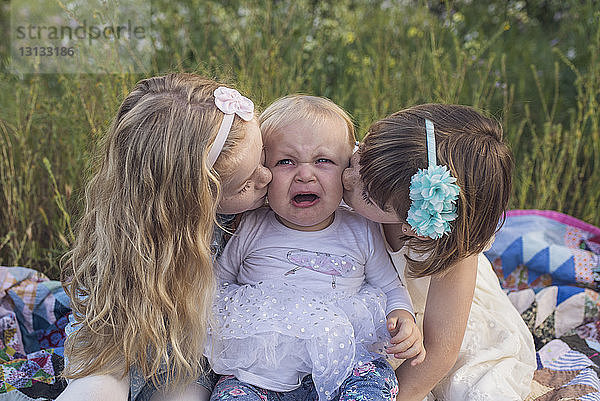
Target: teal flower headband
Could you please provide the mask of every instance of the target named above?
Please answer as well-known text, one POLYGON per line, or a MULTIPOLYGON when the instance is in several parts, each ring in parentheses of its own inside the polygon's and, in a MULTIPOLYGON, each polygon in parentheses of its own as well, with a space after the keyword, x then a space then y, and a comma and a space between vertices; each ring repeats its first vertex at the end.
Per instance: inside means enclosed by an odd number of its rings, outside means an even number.
POLYGON ((457 218, 456 203, 460 189, 455 183, 457 179, 451 176, 447 166, 438 166, 436 160, 436 150, 434 126, 430 120, 425 120, 427 138, 428 166, 427 170, 419 169, 411 178, 410 192, 411 206, 408 212, 407 222, 417 235, 429 237, 433 239, 441 238, 445 234, 451 231, 450 223, 457 218))

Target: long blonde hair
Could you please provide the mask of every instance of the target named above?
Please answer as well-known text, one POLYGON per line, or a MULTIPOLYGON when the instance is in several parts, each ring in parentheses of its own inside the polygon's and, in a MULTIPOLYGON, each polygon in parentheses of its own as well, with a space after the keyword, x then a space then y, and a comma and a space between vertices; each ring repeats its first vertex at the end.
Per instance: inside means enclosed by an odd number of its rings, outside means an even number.
POLYGON ((79 225, 75 243, 63 268, 62 277, 78 326, 66 343, 65 353, 70 361, 64 373, 66 378, 79 378, 93 374, 127 374, 132 365, 156 382, 158 372, 164 372, 168 384, 182 384, 198 377, 202 372, 202 350, 210 313, 214 284, 210 246, 220 191, 220 181, 226 180, 235 156, 235 144, 244 138, 243 122, 237 117, 214 169, 207 167, 206 156, 224 116, 215 106, 213 92, 221 84, 192 74, 171 74, 140 81, 122 103, 103 143, 104 156, 86 188, 86 208, 79 225))

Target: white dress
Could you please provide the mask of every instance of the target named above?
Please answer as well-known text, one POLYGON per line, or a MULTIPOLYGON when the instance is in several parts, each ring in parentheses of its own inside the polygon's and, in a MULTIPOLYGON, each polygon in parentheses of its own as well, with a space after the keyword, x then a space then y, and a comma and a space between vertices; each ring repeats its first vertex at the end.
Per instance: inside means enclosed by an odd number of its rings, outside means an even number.
POLYGON ((385 249, 379 226, 348 210, 338 209, 332 224, 323 230, 310 232, 293 230, 282 225, 270 209, 262 208, 245 214, 233 238, 229 241, 215 267, 216 274, 221 284, 215 298, 215 318, 207 339, 205 353, 214 371, 223 375, 233 375, 243 382, 274 391, 290 391, 300 386, 303 377, 311 373, 320 400, 328 400, 335 397, 337 390, 354 368, 381 357, 382 347, 389 337, 385 323, 387 313, 395 309, 412 310, 408 293, 401 283, 385 249))
MULTIPOLYGON (((502 289, 490 263, 484 255, 480 253, 478 261, 476 287, 464 338, 456 363, 445 378, 433 389, 427 400, 478 401, 482 400, 505 401, 523 400, 528 395, 536 366, 535 348, 532 336, 518 312, 502 289)), ((396 252, 388 251, 403 283, 409 291, 419 326, 422 331, 425 306, 431 277, 413 279, 405 276, 407 248, 403 248, 396 252)))

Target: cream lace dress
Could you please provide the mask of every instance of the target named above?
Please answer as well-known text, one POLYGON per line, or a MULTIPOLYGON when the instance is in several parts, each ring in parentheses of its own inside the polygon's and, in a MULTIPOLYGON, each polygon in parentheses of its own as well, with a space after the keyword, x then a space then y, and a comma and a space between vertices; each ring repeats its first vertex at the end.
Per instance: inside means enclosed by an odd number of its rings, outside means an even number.
MULTIPOLYGON (((484 255, 479 254, 476 284, 473 302, 463 342, 455 365, 444 379, 431 392, 426 400, 478 401, 489 400, 497 401, 525 399, 529 392, 536 364, 535 348, 532 336, 521 317, 502 289, 490 263, 484 255)), ((412 279, 405 276, 407 248, 403 248, 396 252, 388 251, 403 283, 409 292, 420 329, 423 329, 423 316, 431 277, 412 279)))

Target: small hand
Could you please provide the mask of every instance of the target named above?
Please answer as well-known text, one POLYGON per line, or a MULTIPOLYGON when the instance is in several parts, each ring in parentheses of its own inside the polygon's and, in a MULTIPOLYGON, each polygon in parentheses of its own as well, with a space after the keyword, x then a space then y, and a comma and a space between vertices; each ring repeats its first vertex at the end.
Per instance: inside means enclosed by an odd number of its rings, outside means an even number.
POLYGON ((414 358, 411 362, 412 367, 424 361, 426 353, 423 343, 422 335, 415 322, 413 317, 408 311, 402 310, 393 310, 387 317, 387 327, 392 339, 391 344, 385 351, 390 354, 394 354, 394 357, 400 359, 407 359, 414 358))

